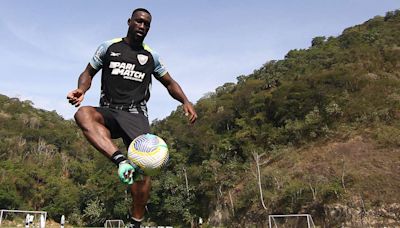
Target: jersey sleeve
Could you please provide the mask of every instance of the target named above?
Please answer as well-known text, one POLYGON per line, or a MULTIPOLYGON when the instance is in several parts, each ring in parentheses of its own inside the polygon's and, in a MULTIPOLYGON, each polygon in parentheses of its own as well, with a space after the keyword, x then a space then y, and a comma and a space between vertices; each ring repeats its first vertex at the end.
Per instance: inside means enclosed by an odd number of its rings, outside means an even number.
POLYGON ((97 49, 94 55, 89 62, 92 67, 97 70, 100 70, 103 66, 104 60, 106 56, 106 53, 108 49, 111 45, 112 44, 121 40, 123 39, 121 38, 118 38, 103 42, 97 49))
POLYGON ((160 57, 157 53, 153 52, 152 54, 154 59, 155 67, 153 74, 156 78, 160 78, 162 77, 168 72, 160 57))

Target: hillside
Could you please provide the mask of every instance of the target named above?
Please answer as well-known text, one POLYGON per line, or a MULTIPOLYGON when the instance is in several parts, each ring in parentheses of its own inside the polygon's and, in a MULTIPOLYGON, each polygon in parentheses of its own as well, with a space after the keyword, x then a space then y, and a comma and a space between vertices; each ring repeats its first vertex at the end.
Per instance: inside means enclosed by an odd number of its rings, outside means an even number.
POLYGON ((330 227, 346 223, 355 225, 368 222, 383 224, 400 220, 399 199, 398 190, 400 186, 399 166, 400 100, 400 11, 386 13, 385 17, 376 17, 362 24, 346 29, 339 37, 315 37, 310 48, 302 50, 292 50, 281 60, 268 62, 250 75, 238 77, 237 83, 228 83, 220 87, 197 102, 196 107, 200 117, 196 126, 187 127, 179 109, 169 117, 154 124, 156 131, 170 142, 177 154, 171 170, 180 176, 184 166, 188 172, 193 199, 191 203, 191 214, 208 218, 211 224, 229 226, 265 224, 268 214, 311 213, 318 224, 330 227), (261 203, 255 162, 258 157, 261 168, 261 185, 266 210, 261 203), (341 211, 339 216, 330 215, 336 210, 341 211), (391 211, 390 213, 372 213, 380 210, 391 211), (360 212, 356 216, 350 213, 352 210, 360 212))
MULTIPOLYGON (((170 149, 171 158, 166 170, 153 181, 151 199, 148 206, 147 223, 170 224, 180 228, 195 224, 200 216, 209 226, 230 227, 266 227, 268 214, 311 213, 316 224, 325 227, 354 226, 400 226, 400 118, 400 11, 394 11, 347 29, 339 37, 315 37, 308 49, 289 51, 283 60, 269 61, 249 75, 237 76, 237 83, 226 83, 203 97, 195 105, 199 118, 196 124, 189 127, 180 107, 165 119, 156 121, 152 125, 154 132, 165 139, 170 149)), ((31 102, 0 96, 0 208, 48 211, 51 219, 58 221, 63 213, 70 224, 81 226, 102 225, 105 219, 126 219, 127 209, 125 187, 119 183, 115 167, 87 143, 73 121, 64 120, 57 113, 33 108, 31 102)))
POLYGON ((16 98, 10 98, 0 95, 0 209, 44 210, 48 212, 49 219, 60 221, 61 215, 65 215, 71 224, 89 226, 102 224, 105 218, 122 218, 126 217, 127 210, 125 206, 124 193, 125 188, 119 183, 114 166, 93 149, 88 144, 74 122, 65 120, 56 113, 33 108, 31 101, 21 101, 16 98))

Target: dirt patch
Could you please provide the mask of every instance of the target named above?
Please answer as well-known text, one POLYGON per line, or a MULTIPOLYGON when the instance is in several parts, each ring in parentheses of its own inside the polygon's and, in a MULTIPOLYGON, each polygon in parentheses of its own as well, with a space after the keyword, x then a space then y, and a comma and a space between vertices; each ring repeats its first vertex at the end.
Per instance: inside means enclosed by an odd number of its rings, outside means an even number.
POLYGON ((314 146, 297 151, 299 159, 293 167, 293 171, 305 174, 316 175, 330 179, 335 178, 341 181, 346 189, 362 195, 368 199, 382 201, 386 203, 395 203, 400 201, 400 194, 397 193, 400 188, 400 148, 381 148, 373 141, 369 139, 358 136, 344 142, 333 142, 320 146, 314 146))

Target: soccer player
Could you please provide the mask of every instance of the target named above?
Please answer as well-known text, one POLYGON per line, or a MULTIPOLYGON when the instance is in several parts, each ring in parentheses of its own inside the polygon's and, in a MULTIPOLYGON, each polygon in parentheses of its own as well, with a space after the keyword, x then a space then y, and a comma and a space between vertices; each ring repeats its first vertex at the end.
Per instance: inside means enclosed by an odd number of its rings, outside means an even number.
POLYGON ((146 103, 149 99, 152 75, 165 86, 171 96, 183 104, 183 109, 190 123, 194 123, 197 118, 196 111, 182 90, 180 86, 170 75, 160 60, 160 57, 143 42, 150 28, 152 17, 148 10, 141 8, 134 10, 128 21, 128 31, 126 37, 106 41, 99 46, 86 68, 80 75, 78 81, 78 88, 68 93, 67 98, 72 105, 79 106, 83 100, 86 91, 90 88, 92 79, 98 71, 102 69, 100 107, 84 106, 79 108, 74 116, 77 124, 82 130, 88 141, 99 151, 115 163, 118 167, 118 174, 121 181, 129 185, 133 201, 131 219, 134 227, 139 227, 144 217, 145 207, 148 201, 151 184, 148 176, 138 179, 137 172, 117 146, 113 143, 112 139, 121 138, 127 148, 132 140, 142 134, 150 132, 146 103))

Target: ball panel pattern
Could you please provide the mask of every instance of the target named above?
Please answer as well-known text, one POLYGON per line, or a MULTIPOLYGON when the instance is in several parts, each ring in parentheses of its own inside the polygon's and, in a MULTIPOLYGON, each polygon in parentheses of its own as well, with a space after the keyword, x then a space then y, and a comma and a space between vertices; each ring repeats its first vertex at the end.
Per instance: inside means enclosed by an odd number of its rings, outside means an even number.
POLYGON ((159 137, 155 135, 149 134, 145 134, 139 136, 133 140, 128 149, 128 158, 134 163, 142 169, 145 174, 150 176, 155 175, 160 171, 162 167, 166 165, 169 157, 168 148, 165 142, 159 137))

